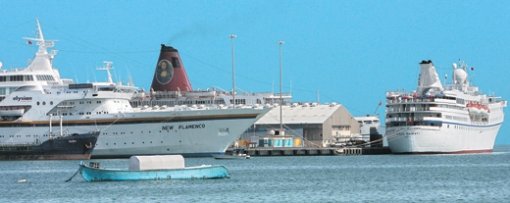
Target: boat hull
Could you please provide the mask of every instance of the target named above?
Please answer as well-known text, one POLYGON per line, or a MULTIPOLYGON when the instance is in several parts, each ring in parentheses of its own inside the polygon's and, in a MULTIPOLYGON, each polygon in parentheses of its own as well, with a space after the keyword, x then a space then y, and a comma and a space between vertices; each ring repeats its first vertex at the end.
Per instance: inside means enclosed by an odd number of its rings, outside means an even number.
POLYGON ((443 126, 439 127, 415 126, 407 126, 388 128, 386 135, 392 153, 401 154, 449 154, 472 153, 485 153, 492 152, 496 136, 501 124, 489 126, 460 126, 450 125, 448 128, 445 123, 443 126))
POLYGON ((217 179, 230 177, 228 171, 225 167, 221 166, 209 166, 189 167, 182 169, 151 170, 141 171, 117 170, 110 170, 97 168, 93 168, 88 166, 81 162, 79 171, 84 180, 88 182, 109 181, 126 181, 149 180, 168 180, 191 179, 217 179))
POLYGON ((233 155, 221 154, 217 154, 219 155, 214 155, 212 156, 216 159, 250 159, 250 156, 248 155, 233 155))
MULTIPOLYGON (((123 114, 123 117, 114 119, 101 119, 63 120, 63 130, 72 133, 82 133, 87 132, 91 129, 97 129, 101 132, 91 158, 128 158, 134 155, 162 155, 181 154, 186 157, 209 157, 214 154, 223 154, 232 143, 262 115, 270 109, 217 109, 219 110, 193 111, 169 111, 130 113, 123 114)), ((22 143, 31 143, 35 141, 34 135, 41 137, 48 132, 49 124, 43 121, 18 123, 10 122, 0 123, 0 136, 4 134, 5 138, 0 138, 0 143, 10 142, 8 135, 20 135, 15 142, 22 143), (33 135, 29 137, 23 135, 33 135)))
POLYGON ((102 130, 103 134, 98 140, 98 144, 93 153, 93 158, 127 158, 133 155, 152 155, 175 154, 181 154, 185 157, 210 156, 213 154, 223 154, 230 145, 250 126, 256 121, 256 115, 251 118, 242 118, 214 120, 203 120, 180 122, 147 123, 143 124, 118 124, 110 126, 108 129, 102 130), (187 126, 204 126, 199 128, 184 128, 187 126), (168 125, 172 130, 166 130, 168 125))
POLYGON ((8 144, 0 145, 0 160, 71 160, 90 159, 94 147, 99 135, 99 132, 90 132, 92 133, 77 134, 49 139, 39 144, 18 144, 10 145, 8 144))

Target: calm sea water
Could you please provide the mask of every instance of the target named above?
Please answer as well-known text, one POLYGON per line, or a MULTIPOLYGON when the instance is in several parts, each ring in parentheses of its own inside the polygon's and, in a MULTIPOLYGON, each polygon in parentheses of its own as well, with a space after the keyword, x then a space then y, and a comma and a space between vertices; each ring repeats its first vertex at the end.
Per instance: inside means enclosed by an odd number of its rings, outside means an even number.
MULTIPOLYGON (((491 154, 465 155, 389 155, 367 156, 326 156, 304 157, 253 157, 249 160, 217 160, 210 158, 191 158, 186 160, 188 166, 205 164, 224 165, 229 169, 232 178, 217 180, 104 182, 87 183, 78 175, 70 182, 64 182, 77 170, 79 161, 0 161, 0 202, 185 202, 508 202, 510 198, 510 146, 500 146, 491 154), (26 183, 17 183, 21 179, 27 179, 26 183)), ((104 167, 127 168, 127 158, 126 159, 100 160, 104 167)))

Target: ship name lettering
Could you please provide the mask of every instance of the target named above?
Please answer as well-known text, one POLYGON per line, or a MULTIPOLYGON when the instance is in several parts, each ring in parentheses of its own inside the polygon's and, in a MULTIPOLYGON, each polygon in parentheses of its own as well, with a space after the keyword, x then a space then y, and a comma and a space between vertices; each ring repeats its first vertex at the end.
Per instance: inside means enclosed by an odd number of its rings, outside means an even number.
POLYGON ((23 97, 16 96, 12 99, 15 101, 31 101, 32 99, 32 97, 28 97, 22 96, 23 97))
POLYGON ((205 128, 205 124, 201 123, 202 124, 193 124, 183 125, 179 125, 178 129, 183 129, 181 130, 190 129, 200 129, 205 128))
POLYGON ((173 130, 174 126, 168 125, 164 125, 166 126, 162 126, 162 130, 168 131, 173 130))
POLYGON ((16 97, 12 98, 12 100, 17 101, 32 101, 32 97, 22 97, 14 96, 16 97))

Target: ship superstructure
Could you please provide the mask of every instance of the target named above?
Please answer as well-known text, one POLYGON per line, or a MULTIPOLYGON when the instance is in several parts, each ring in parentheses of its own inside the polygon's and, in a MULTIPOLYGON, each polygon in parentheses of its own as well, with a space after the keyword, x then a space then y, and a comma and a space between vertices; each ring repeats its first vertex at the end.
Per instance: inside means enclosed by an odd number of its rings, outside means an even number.
MULTIPOLYGON (((178 50, 173 47, 162 44, 159 58, 158 58, 152 83, 149 93, 143 92, 139 92, 135 94, 131 102, 134 107, 141 106, 177 106, 181 105, 194 106, 205 106, 210 105, 227 106, 231 106, 235 105, 241 107, 245 105, 253 105, 270 106, 280 103, 280 95, 269 92, 250 93, 246 92, 240 92, 236 91, 235 96, 235 103, 233 98, 232 91, 228 91, 218 88, 212 88, 205 90, 193 90, 178 50)), ((284 104, 289 104, 292 98, 290 94, 284 93, 281 98, 284 104)))
POLYGON ((503 109, 508 103, 497 96, 490 96, 479 91, 478 87, 470 85, 465 62, 453 63, 453 80, 451 85, 443 86, 432 62, 428 60, 420 62, 420 72, 418 86, 415 92, 387 92, 386 119, 386 136, 390 148, 393 153, 463 153, 492 152, 496 136, 504 119, 503 109))
POLYGON ((5 96, 13 92, 19 87, 27 85, 61 85, 65 83, 71 83, 72 81, 68 79, 61 79, 58 70, 53 67, 53 59, 57 52, 57 51, 50 48, 54 48, 54 41, 45 39, 39 22, 37 19, 37 36, 33 38, 24 38, 30 46, 33 44, 38 46, 38 49, 34 57, 30 62, 27 67, 21 68, 0 69, 0 101, 4 99, 5 96))

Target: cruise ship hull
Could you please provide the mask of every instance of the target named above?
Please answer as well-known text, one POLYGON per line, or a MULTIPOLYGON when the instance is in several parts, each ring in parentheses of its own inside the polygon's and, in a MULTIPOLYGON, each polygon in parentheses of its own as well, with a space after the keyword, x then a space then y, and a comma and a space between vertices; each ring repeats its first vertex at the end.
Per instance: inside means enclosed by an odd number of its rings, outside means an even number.
POLYGON ((442 127, 418 126, 405 126, 388 128, 386 135, 392 153, 401 154, 432 154, 465 153, 483 153, 492 152, 496 136, 500 127, 500 124, 489 126, 468 126, 444 124, 442 127))
MULTIPOLYGON (((255 122, 258 117, 270 109, 218 109, 203 111, 157 111, 120 114, 115 118, 72 120, 63 120, 63 131, 69 133, 78 133, 89 132, 92 128, 101 132, 92 154, 92 158, 123 158, 135 155, 148 155, 181 154, 188 157, 193 156, 210 156, 214 154, 224 154, 229 145, 233 143, 239 136, 255 122)), ((43 138, 50 128, 48 121, 33 121, 31 122, 8 122, 0 123, 3 135, 21 135, 15 140, 19 143, 28 143, 33 142, 35 134, 43 138)))
POLYGON ((255 122, 255 117, 251 118, 242 118, 226 120, 202 120, 182 122, 149 123, 143 124, 117 124, 105 130, 99 138, 97 146, 92 155, 93 158, 122 158, 129 157, 133 155, 152 155, 175 154, 180 154, 186 157, 197 157, 210 156, 214 154, 223 154, 226 150, 249 126, 255 122), (186 126, 198 126, 198 128, 186 128, 186 126), (170 130, 165 130, 169 128, 173 128, 170 130))

